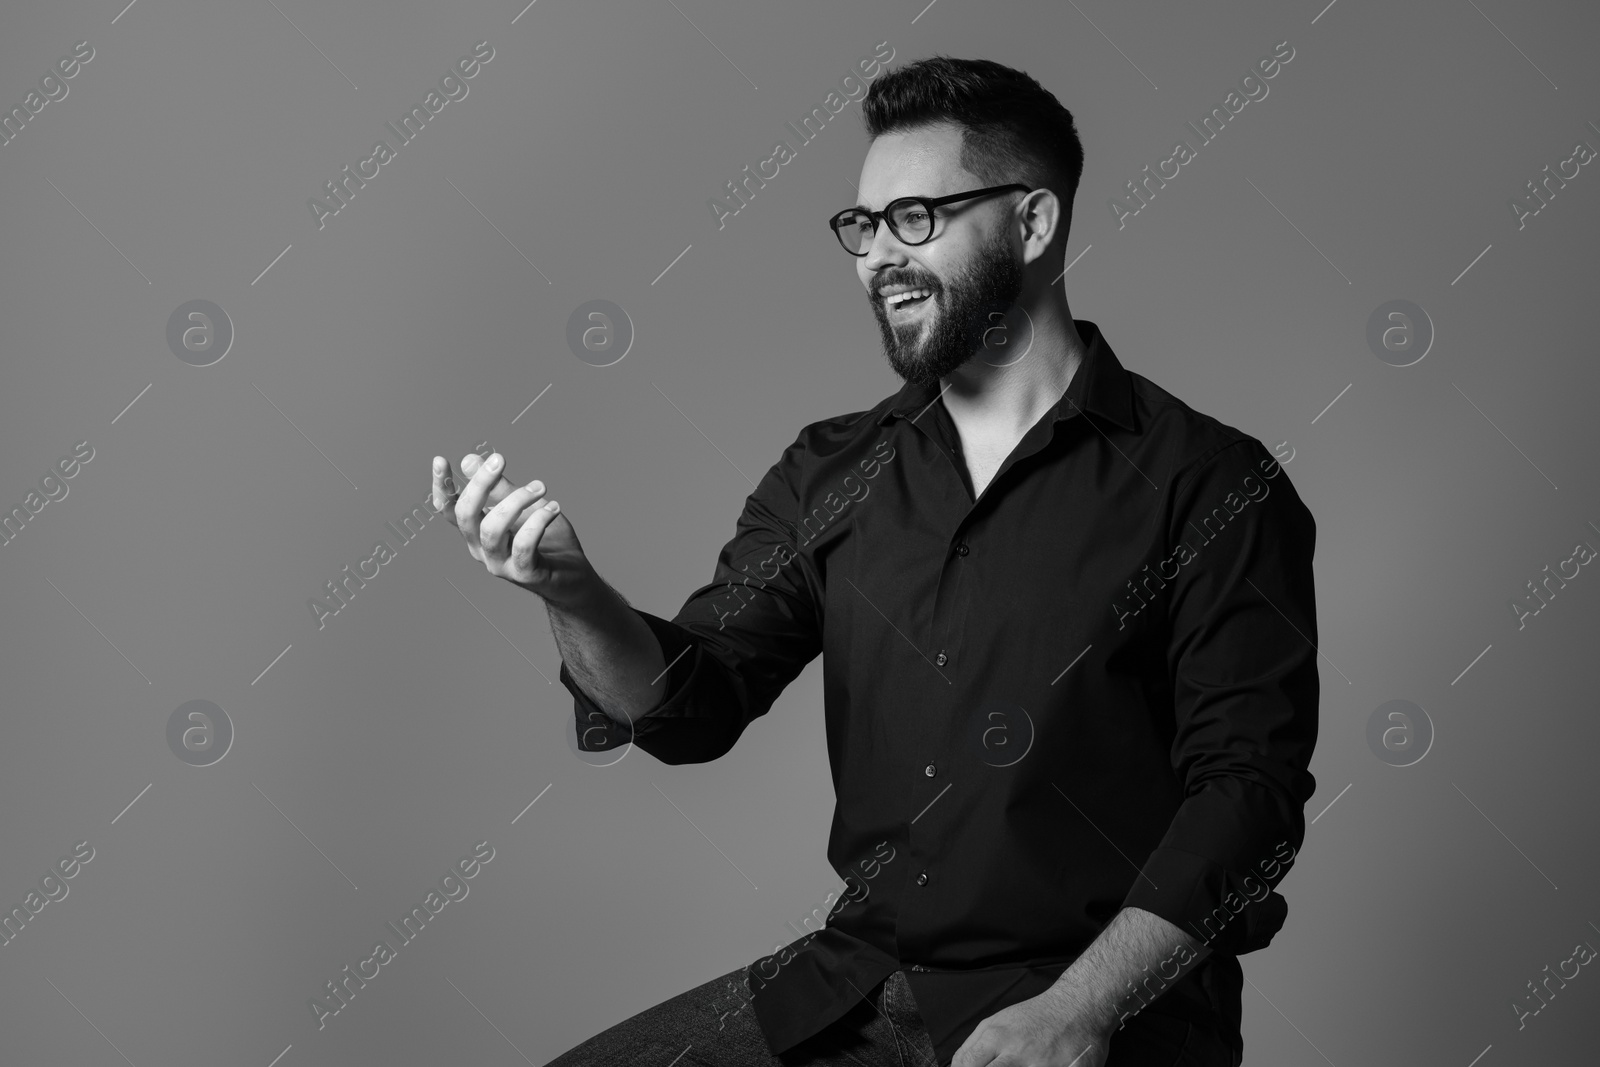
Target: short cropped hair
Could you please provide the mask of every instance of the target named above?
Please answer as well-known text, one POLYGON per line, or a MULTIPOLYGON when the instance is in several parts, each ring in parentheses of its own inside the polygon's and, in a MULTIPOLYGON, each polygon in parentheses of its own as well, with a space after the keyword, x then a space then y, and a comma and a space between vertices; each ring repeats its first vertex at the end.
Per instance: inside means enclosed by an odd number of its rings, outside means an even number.
POLYGON ((989 60, 954 58, 938 54, 886 72, 872 83, 861 108, 869 138, 931 124, 953 123, 963 130, 960 164, 987 186, 1017 182, 1051 189, 1064 204, 1062 241, 1070 228, 1072 206, 1083 168, 1083 152, 1072 114, 1030 75, 989 60))

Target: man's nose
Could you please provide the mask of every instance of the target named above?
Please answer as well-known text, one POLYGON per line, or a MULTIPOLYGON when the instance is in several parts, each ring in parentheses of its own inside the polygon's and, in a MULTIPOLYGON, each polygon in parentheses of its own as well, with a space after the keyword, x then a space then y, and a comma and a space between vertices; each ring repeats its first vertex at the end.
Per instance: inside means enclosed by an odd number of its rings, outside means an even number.
POLYGON ((886 222, 880 221, 870 243, 867 254, 862 260, 864 266, 874 274, 887 265, 904 265, 908 260, 904 245, 893 235, 886 222))

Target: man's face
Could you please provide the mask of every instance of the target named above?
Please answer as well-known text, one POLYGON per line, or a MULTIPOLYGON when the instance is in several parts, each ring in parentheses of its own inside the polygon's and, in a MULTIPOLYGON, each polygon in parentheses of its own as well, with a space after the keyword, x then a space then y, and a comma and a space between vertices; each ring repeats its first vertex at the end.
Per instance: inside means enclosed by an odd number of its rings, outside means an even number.
MULTIPOLYGON (((881 222, 866 256, 856 258, 857 268, 880 328, 885 355, 896 374, 914 384, 937 383, 982 350, 985 332, 1000 325, 1022 291, 1023 275, 1009 227, 1013 197, 997 196, 936 208, 932 240, 919 245, 905 245, 881 222), (907 286, 931 290, 929 297, 892 306, 880 290, 907 286)), ((961 132, 958 127, 941 125, 879 136, 870 145, 859 185, 864 206, 877 210, 901 196, 936 197, 980 188, 987 184, 960 168, 961 132)))

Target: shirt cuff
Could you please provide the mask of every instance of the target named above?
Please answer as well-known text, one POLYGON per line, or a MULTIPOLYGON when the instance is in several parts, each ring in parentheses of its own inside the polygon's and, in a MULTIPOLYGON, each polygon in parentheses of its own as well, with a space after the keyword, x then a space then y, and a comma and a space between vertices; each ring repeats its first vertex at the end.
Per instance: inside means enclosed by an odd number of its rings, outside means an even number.
POLYGON ((1123 907, 1136 907, 1161 917, 1216 951, 1239 955, 1266 947, 1285 921, 1288 902, 1260 876, 1230 872, 1209 858, 1179 849, 1162 846, 1154 849, 1124 900, 1123 907))
POLYGON ((700 668, 700 650, 685 629, 670 621, 630 606, 656 636, 668 665, 663 696, 653 707, 629 722, 617 722, 573 679, 563 660, 557 677, 574 698, 575 729, 578 749, 585 752, 605 752, 618 749, 636 740, 648 751, 654 747, 642 742, 660 729, 661 720, 683 714, 700 668))

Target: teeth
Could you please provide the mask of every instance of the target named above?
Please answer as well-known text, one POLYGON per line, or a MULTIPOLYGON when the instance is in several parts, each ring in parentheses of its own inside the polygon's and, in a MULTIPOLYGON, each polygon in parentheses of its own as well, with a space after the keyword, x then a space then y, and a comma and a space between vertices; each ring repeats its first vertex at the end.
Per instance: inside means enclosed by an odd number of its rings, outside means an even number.
POLYGON ((931 296, 931 290, 924 288, 917 289, 890 296, 885 299, 885 303, 892 307, 897 306, 907 300, 917 297, 922 297, 931 296))

